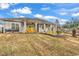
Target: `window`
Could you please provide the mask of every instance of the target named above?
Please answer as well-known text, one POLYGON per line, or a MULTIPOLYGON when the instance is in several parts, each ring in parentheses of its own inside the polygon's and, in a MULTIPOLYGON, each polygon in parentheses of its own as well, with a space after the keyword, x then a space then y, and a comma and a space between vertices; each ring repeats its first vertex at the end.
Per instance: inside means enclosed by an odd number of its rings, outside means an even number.
POLYGON ((15 27, 15 24, 13 22, 12 24, 12 28, 14 31, 15 27))
POLYGON ((19 25, 17 23, 15 27, 16 27, 16 30, 19 30, 19 25))
POLYGON ((12 29, 15 30, 19 30, 19 24, 13 23, 12 24, 12 29))

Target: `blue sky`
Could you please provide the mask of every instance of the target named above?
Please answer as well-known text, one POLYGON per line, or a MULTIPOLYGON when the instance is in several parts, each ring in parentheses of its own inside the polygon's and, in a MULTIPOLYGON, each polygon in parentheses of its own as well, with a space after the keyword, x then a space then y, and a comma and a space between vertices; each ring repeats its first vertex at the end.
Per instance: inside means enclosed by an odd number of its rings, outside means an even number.
POLYGON ((36 18, 34 17, 39 18, 52 22, 54 22, 57 18, 59 20, 61 24, 64 24, 65 22, 70 20, 72 16, 73 17, 75 18, 79 16, 79 4, 77 3, 46 3, 48 4, 44 3, 0 3, 0 18, 20 18, 18 17, 23 18, 36 18))

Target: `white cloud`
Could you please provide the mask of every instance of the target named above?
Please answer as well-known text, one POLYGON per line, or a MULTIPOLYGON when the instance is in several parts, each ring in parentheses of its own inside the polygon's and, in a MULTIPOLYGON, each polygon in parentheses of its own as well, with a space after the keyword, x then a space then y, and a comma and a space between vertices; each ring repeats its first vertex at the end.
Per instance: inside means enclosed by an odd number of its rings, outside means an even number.
POLYGON ((9 3, 0 3, 0 9, 7 9, 11 6, 10 5, 9 3))
MULTIPOLYGON (((74 17, 75 15, 76 14, 74 13, 79 12, 79 7, 76 7, 74 8, 69 9, 63 8, 56 10, 55 9, 55 13, 58 13, 60 15, 67 15, 72 16, 72 13, 74 17)), ((78 14, 77 13, 77 15, 78 15, 78 14)))
POLYGON ((57 12, 57 11, 62 12, 75 12, 79 11, 79 7, 77 7, 70 9, 62 8, 58 10, 54 10, 57 12))
POLYGON ((45 19, 57 19, 57 17, 53 16, 44 16, 45 19))
POLYGON ((60 24, 64 24, 69 20, 66 19, 59 19, 60 24))
POLYGON ((24 18, 26 16, 19 16, 20 18, 24 18))
POLYGON ((12 5, 16 5, 18 3, 0 3, 0 9, 7 9, 12 5))
POLYGON ((61 12, 58 14, 63 15, 67 15, 67 13, 65 12, 61 12))
POLYGON ((43 18, 43 15, 39 14, 35 14, 34 17, 39 18, 43 18))
POLYGON ((25 16, 24 15, 20 15, 16 13, 17 14, 13 14, 14 17, 17 18, 25 18, 25 16))
POLYGON ((34 17, 35 17, 47 20, 53 19, 54 22, 57 18, 58 19, 60 24, 64 24, 69 20, 65 19, 62 19, 55 16, 47 16, 39 14, 35 14, 34 17))
POLYGON ((34 17, 45 19, 47 20, 48 19, 57 19, 57 17, 53 16, 46 16, 39 14, 35 14, 34 17))
POLYGON ((73 17, 79 16, 79 13, 73 13, 72 16, 75 16, 73 17))
MULTIPOLYGON (((12 16, 16 18, 24 18, 25 16, 26 15, 22 15, 17 13, 13 13, 12 16)), ((11 15, 10 13, 9 15, 11 15)))
POLYGON ((15 9, 10 12, 15 13, 26 14, 31 14, 32 12, 30 8, 26 7, 23 8, 15 9))
POLYGON ((16 18, 25 18, 25 16, 16 14, 16 15, 13 16, 16 18))
POLYGON ((47 10, 50 10, 50 7, 45 7, 40 9, 45 11, 47 10))
POLYGON ((56 13, 60 15, 64 15, 62 16, 67 15, 69 15, 70 12, 69 9, 62 8, 60 9, 55 10, 55 14, 56 13))
POLYGON ((79 7, 75 7, 75 8, 69 10, 72 11, 78 11, 79 9, 79 7))

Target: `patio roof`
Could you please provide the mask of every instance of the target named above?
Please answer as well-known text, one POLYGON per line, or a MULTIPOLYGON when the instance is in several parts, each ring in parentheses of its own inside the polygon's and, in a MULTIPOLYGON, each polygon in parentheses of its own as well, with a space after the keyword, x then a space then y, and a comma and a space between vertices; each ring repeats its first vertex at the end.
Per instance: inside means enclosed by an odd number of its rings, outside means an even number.
POLYGON ((35 18, 4 18, 0 19, 0 20, 4 21, 15 22, 25 22, 25 21, 29 23, 30 22, 34 22, 32 23, 38 22, 36 23, 45 24, 43 23, 48 24, 53 24, 54 26, 54 23, 47 21, 43 19, 35 18))

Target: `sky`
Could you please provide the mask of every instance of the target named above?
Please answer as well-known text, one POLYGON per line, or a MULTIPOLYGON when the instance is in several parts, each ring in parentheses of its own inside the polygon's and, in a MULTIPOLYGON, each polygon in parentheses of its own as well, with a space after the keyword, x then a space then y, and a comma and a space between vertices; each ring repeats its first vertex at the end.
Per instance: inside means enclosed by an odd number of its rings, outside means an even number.
POLYGON ((74 18, 79 17, 79 3, 0 3, 0 18, 40 18, 51 22, 55 22, 56 19, 58 19, 61 24, 63 24, 68 21, 73 17, 74 18))

